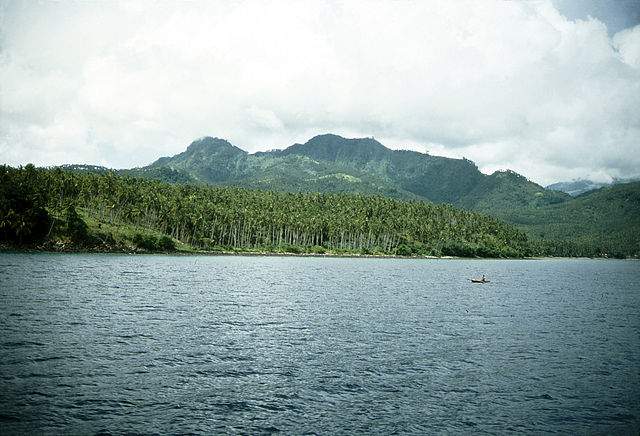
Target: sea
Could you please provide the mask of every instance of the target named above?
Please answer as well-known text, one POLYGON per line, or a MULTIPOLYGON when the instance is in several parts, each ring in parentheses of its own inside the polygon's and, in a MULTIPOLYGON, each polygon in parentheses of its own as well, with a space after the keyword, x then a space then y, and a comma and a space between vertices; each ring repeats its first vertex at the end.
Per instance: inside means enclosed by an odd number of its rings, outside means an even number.
POLYGON ((638 434, 640 430, 640 262, 634 260, 568 259, 496 260, 235 256, 0 253, 0 434, 383 434, 638 434), (469 280, 484 274, 490 283, 474 284, 469 280))

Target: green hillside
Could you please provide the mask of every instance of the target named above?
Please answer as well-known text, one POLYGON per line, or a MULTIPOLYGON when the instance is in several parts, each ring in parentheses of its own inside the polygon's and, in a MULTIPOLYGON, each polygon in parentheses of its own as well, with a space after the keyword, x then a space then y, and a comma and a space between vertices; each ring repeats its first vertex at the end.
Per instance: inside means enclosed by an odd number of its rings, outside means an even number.
POLYGON ((498 171, 488 176, 481 178, 471 191, 466 194, 456 202, 456 206, 504 217, 506 211, 519 210, 525 208, 539 208, 551 205, 564 203, 571 200, 567 194, 552 190, 545 189, 513 171, 498 171))
POLYGON ((318 135, 303 144, 295 144, 283 150, 249 154, 223 139, 207 137, 193 142, 186 151, 172 157, 163 157, 147 167, 131 170, 127 174, 173 182, 178 181, 296 192, 336 192, 381 195, 402 199, 420 199, 440 203, 447 203, 473 210, 491 212, 496 209, 551 204, 571 199, 569 195, 544 188, 510 172, 485 175, 470 160, 445 158, 407 150, 390 150, 372 138, 345 139, 335 134, 318 135))
POLYGON ((571 201, 538 208, 524 208, 501 212, 502 217, 527 232, 532 238, 553 241, 547 248, 550 253, 558 255, 578 255, 593 256, 604 255, 612 257, 632 256, 640 256, 640 181, 604 187, 581 195, 571 201))
MULTIPOLYGON (((538 251, 558 255, 608 256, 639 255, 637 234, 638 184, 616 185, 573 198, 569 194, 545 188, 512 171, 498 171, 490 175, 482 174, 473 162, 465 159, 452 159, 404 150, 390 150, 372 138, 348 139, 328 134, 315 137, 303 144, 295 144, 286 149, 250 154, 222 139, 207 137, 195 141, 183 152, 171 157, 163 157, 146 167, 117 171, 118 174, 162 181, 177 184, 228 186, 295 193, 340 193, 387 197, 402 200, 425 201, 448 204, 494 216, 516 225, 541 244, 538 251), (623 203, 619 196, 623 190, 627 196, 623 203)), ((64 168, 79 174, 94 173, 105 174, 106 168, 76 165, 64 168)))
POLYGON ((518 257, 535 254, 537 248, 522 232, 494 218, 453 208, 448 205, 437 205, 419 201, 401 201, 379 196, 292 193, 174 184, 140 178, 117 176, 111 172, 99 174, 89 172, 36 169, 32 166, 20 169, 3 166, 0 171, 0 245, 15 247, 68 248, 100 250, 136 250, 164 251, 177 249, 216 251, 239 251, 416 255, 447 255, 481 257, 518 257))

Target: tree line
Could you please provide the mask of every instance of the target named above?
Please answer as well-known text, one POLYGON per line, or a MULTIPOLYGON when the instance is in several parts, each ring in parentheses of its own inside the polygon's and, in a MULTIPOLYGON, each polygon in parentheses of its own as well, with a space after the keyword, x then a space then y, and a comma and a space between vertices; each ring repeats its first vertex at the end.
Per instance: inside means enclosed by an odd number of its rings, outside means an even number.
POLYGON ((353 194, 289 193, 226 187, 213 187, 169 184, 158 181, 117 175, 111 172, 101 174, 64 171, 60 168, 40 169, 29 165, 23 168, 0 167, 0 239, 6 244, 18 246, 41 243, 49 238, 61 235, 79 243, 89 244, 94 228, 84 221, 109 224, 110 228, 124 225, 151 230, 164 237, 151 243, 139 234, 133 244, 146 249, 172 249, 176 241, 197 249, 215 251, 244 250, 303 253, 342 253, 487 257, 519 257, 540 254, 543 246, 529 240, 523 232, 494 218, 444 205, 438 205, 420 201, 402 201, 384 197, 353 194))

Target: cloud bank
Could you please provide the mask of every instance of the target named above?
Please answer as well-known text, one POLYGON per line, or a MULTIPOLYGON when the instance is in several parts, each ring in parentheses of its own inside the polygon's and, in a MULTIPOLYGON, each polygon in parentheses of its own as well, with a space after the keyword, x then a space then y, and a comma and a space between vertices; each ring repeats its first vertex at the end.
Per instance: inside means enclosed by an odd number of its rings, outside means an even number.
POLYGON ((206 135, 223 137, 249 151, 282 148, 327 131, 348 136, 374 136, 390 148, 409 148, 441 155, 472 158, 486 172, 509 167, 542 184, 584 176, 598 180, 637 175, 640 161, 640 25, 609 35, 606 26, 596 19, 569 21, 548 2, 434 2, 282 2, 6 2, 0 5, 0 162, 11 164, 92 163, 115 167, 143 166, 161 156, 180 152, 195 138, 206 135))

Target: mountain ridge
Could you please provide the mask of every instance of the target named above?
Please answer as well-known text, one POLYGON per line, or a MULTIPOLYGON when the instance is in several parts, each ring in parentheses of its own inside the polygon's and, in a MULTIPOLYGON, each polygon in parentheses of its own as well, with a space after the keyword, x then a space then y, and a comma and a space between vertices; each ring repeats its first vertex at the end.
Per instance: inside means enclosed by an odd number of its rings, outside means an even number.
POLYGON ((192 142, 185 151, 169 157, 162 157, 146 167, 130 170, 132 174, 169 181, 195 182, 297 192, 354 192, 387 196, 403 199, 419 199, 440 203, 447 203, 473 210, 486 210, 490 201, 500 208, 507 209, 514 206, 552 204, 570 199, 568 195, 548 190, 520 175, 515 179, 510 173, 496 172, 490 175, 483 174, 472 161, 431 155, 409 150, 391 150, 373 138, 346 138, 331 133, 314 136, 305 143, 296 143, 286 148, 251 154, 223 139, 212 137, 204 137, 192 142), (517 189, 508 189, 503 186, 505 177, 511 178, 517 189))
POLYGON ((531 237, 549 241, 556 241, 555 255, 567 256, 569 251, 573 253, 581 252, 585 255, 595 254, 606 257, 623 257, 630 254, 640 256, 640 181, 608 185, 579 195, 570 201, 541 208, 517 209, 503 213, 500 218, 517 226, 531 237))
MULTIPOLYGON (((573 197, 567 193, 546 189, 510 169, 483 175, 471 160, 446 158, 408 150, 391 150, 372 138, 343 138, 337 135, 317 135, 303 144, 295 144, 288 148, 251 154, 220 138, 204 137, 192 142, 183 152, 158 159, 145 167, 116 171, 120 174, 181 184, 232 186, 262 190, 293 192, 349 193, 452 204, 457 207, 493 216, 515 225, 533 238, 549 244, 546 252, 562 256, 640 255, 640 183, 623 185, 618 189, 602 188, 573 197)), ((104 172, 105 168, 71 164, 63 169, 79 172, 104 172)))

